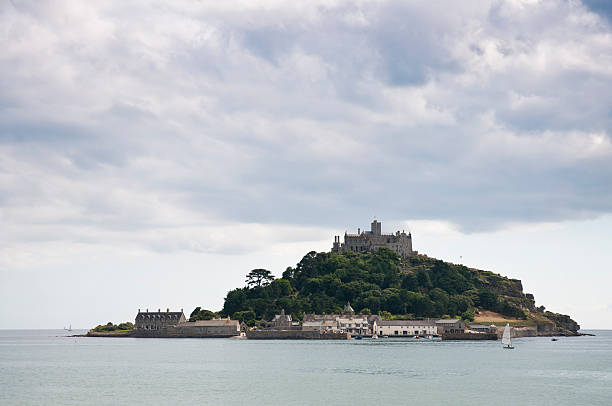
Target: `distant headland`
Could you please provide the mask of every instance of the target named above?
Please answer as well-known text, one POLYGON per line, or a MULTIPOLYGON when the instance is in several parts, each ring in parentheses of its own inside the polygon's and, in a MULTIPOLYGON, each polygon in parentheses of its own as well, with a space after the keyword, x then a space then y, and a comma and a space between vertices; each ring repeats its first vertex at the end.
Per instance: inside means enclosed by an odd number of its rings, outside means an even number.
POLYGON ((398 231, 392 234, 382 234, 382 224, 374 219, 369 232, 358 229, 357 235, 345 233, 343 243, 336 235, 330 252, 308 252, 295 267, 288 267, 278 280, 266 269, 254 269, 247 274, 244 286, 227 292, 222 310, 214 311, 197 308, 192 311, 188 321, 183 312, 138 311, 134 324, 123 323, 117 327, 112 323, 96 327, 89 332, 89 336, 190 337, 225 337, 245 335, 250 338, 349 338, 355 336, 445 337, 455 339, 491 339, 500 334, 497 326, 511 324, 514 336, 580 335, 580 327, 570 316, 547 311, 544 306, 536 307, 534 294, 524 293, 521 281, 490 272, 450 263, 420 254, 412 249, 412 234, 398 231))

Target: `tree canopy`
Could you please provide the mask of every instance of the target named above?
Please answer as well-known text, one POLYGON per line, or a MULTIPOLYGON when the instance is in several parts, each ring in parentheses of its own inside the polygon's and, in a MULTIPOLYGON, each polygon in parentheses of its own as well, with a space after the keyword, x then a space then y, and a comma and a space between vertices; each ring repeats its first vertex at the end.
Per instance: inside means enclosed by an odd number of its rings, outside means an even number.
POLYGON ((249 288, 269 285, 274 279, 274 277, 269 270, 262 269, 254 269, 247 274, 245 282, 249 288))
POLYGON ((190 315, 189 321, 206 320, 211 320, 214 318, 218 318, 219 314, 215 312, 209 311, 211 310, 201 309, 200 307, 196 307, 192 312, 190 315))
POLYGON ((317 253, 313 251, 306 254, 296 266, 287 268, 280 279, 275 279, 270 272, 264 269, 254 269, 246 275, 246 287, 232 290, 227 294, 221 314, 247 322, 259 319, 269 320, 283 308, 299 321, 304 313, 340 313, 344 305, 350 301, 355 308, 387 317, 401 316, 418 318, 452 316, 472 320, 476 308, 491 310, 513 317, 524 318, 525 314, 521 307, 521 301, 524 296, 520 282, 485 271, 479 271, 424 256, 415 256, 407 260, 400 258, 393 250, 382 248, 376 252, 317 253))

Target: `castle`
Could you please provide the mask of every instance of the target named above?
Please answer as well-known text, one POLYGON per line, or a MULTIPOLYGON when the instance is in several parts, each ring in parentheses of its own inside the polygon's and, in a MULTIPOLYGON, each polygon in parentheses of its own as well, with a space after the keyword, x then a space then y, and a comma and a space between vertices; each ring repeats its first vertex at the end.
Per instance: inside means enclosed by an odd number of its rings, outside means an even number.
POLYGON ((399 230, 394 234, 383 234, 381 231, 381 223, 375 220, 371 223, 371 231, 362 231, 358 228, 357 234, 349 234, 345 232, 344 239, 344 243, 340 243, 340 236, 335 236, 333 245, 332 252, 340 252, 351 251, 355 252, 370 251, 376 251, 381 247, 385 247, 391 249, 404 258, 418 253, 412 250, 412 238, 411 233, 406 234, 403 230, 400 234, 399 230))

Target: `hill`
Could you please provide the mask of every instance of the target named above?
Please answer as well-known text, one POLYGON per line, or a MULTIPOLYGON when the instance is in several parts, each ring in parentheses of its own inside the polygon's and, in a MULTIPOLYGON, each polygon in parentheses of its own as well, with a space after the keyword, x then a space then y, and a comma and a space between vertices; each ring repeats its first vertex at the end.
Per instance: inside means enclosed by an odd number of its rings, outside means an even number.
POLYGON ((431 318, 460 317, 468 321, 493 322, 511 321, 516 325, 537 325, 539 330, 551 333, 574 334, 580 326, 568 316, 545 311, 544 307, 536 308, 534 296, 523 292, 521 280, 512 279, 487 271, 470 268, 421 255, 412 256, 408 259, 402 259, 392 250, 382 248, 377 252, 364 252, 326 253, 308 252, 295 267, 288 267, 280 279, 274 279, 268 270, 256 269, 247 275, 247 287, 232 290, 227 294, 221 314, 252 324, 257 320, 269 320, 282 309, 291 314, 295 320, 301 320, 303 313, 339 313, 348 301, 358 313, 379 314, 385 318, 431 318))

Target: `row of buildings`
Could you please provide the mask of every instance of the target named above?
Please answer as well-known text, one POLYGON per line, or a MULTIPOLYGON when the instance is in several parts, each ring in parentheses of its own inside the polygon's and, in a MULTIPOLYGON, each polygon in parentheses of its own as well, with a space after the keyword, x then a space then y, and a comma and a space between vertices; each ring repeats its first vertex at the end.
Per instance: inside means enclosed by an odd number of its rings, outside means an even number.
MULTIPOLYGON (((384 320, 378 315, 356 314, 348 302, 341 314, 304 314, 302 322, 294 321, 291 316, 282 311, 262 329, 269 331, 303 331, 325 333, 347 333, 353 336, 369 336, 373 335, 394 337, 437 336, 469 332, 474 333, 488 333, 493 332, 490 326, 478 325, 467 325, 460 319, 418 320, 384 320)), ((147 310, 143 312, 139 310, 135 322, 136 336, 147 337, 228 337, 240 335, 248 327, 237 320, 225 318, 189 322, 182 311, 178 312, 163 311, 151 312, 147 310)))
POLYGON ((420 320, 384 320, 378 315, 356 314, 348 302, 341 314, 304 314, 302 323, 295 322, 283 311, 273 319, 267 328, 281 330, 287 330, 298 329, 306 331, 314 331, 340 333, 349 333, 353 336, 369 336, 373 335, 384 336, 432 336, 454 333, 462 333, 468 330, 468 326, 460 319, 420 320))

